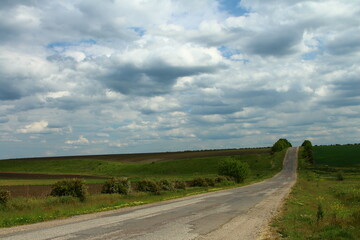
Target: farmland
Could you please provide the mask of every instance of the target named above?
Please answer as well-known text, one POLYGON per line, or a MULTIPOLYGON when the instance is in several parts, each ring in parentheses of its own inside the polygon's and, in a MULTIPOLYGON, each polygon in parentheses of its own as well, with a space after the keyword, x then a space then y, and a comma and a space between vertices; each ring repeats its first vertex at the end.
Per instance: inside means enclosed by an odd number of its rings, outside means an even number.
POLYGON ((310 164, 302 157, 302 153, 300 150, 298 180, 285 204, 282 214, 273 222, 273 230, 278 233, 276 238, 295 239, 335 239, 360 239, 360 207, 360 145, 335 145, 333 146, 316 146, 313 148, 314 154, 315 165, 310 164))
POLYGON ((152 153, 146 158, 142 155, 132 162, 127 159, 111 155, 107 156, 73 157, 55 158, 21 159, 0 161, 0 172, 8 172, 0 177, 0 188, 5 188, 11 190, 20 189, 19 191, 27 192, 29 197, 13 197, 9 202, 8 207, 0 210, 2 217, 0 223, 2 227, 35 222, 110 209, 114 209, 185 196, 232 187, 240 186, 260 181, 274 175, 281 170, 285 151, 271 154, 269 148, 261 149, 224 150, 218 151, 185 152, 182 158, 180 153, 172 153, 156 154, 156 159, 152 153), (178 180, 188 182, 196 177, 213 178, 217 176, 219 161, 230 158, 248 163, 251 171, 247 179, 242 184, 218 185, 211 187, 193 187, 173 192, 162 192, 160 196, 136 192, 126 196, 118 195, 100 194, 101 184, 109 177, 128 177, 133 183, 146 178, 157 181, 161 179, 178 180), (69 177, 75 175, 79 177, 86 175, 85 181, 90 188, 90 194, 84 203, 70 197, 55 198, 48 196, 50 189, 49 185, 57 181, 57 177, 69 177), (32 195, 32 189, 36 189, 37 193, 32 195))
POLYGON ((196 173, 203 174, 213 174, 219 157, 234 156, 243 157, 247 159, 251 156, 251 159, 257 156, 270 153, 270 149, 265 148, 263 149, 251 149, 208 151, 169 153, 132 154, 117 155, 65 157, 53 158, 20 159, 8 160, 4 160, 0 161, 0 172, 34 173, 51 174, 67 174, 101 176, 109 177, 114 176, 139 177, 168 176, 175 176, 186 177, 185 175, 191 176, 196 173))

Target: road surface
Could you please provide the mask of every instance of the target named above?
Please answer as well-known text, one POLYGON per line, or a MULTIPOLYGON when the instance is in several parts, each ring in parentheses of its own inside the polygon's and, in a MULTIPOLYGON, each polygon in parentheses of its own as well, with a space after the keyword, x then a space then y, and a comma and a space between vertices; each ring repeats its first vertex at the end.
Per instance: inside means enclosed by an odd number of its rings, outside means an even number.
POLYGON ((52 239, 56 240, 73 239, 103 240, 108 239, 152 239, 157 240, 184 239, 256 239, 267 224, 273 213, 279 206, 282 200, 296 180, 297 154, 297 148, 290 148, 284 160, 284 169, 274 177, 263 182, 239 188, 210 193, 164 202, 107 212, 78 216, 73 218, 4 229, 0 229, 0 239, 18 240, 23 239, 29 240, 52 239))

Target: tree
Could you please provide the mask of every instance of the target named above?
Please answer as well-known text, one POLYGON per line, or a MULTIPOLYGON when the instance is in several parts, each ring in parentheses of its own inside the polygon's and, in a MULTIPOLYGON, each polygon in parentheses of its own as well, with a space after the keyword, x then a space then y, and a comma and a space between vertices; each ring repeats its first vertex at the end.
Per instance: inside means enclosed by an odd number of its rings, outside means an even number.
POLYGON ((220 162, 218 169, 218 174, 221 175, 225 176, 229 176, 235 179, 236 182, 239 183, 243 182, 247 177, 249 175, 250 171, 249 165, 245 162, 244 162, 230 158, 227 158, 220 162))
POLYGON ((292 144, 286 139, 279 139, 272 147, 272 151, 274 152, 278 152, 289 147, 292 147, 292 144))
POLYGON ((307 140, 306 140, 302 143, 301 147, 302 145, 303 147, 312 149, 313 146, 312 145, 311 141, 307 140))
POLYGON ((306 140, 302 143, 302 145, 300 146, 304 147, 303 157, 307 159, 309 163, 314 164, 313 151, 313 146, 311 142, 312 141, 306 140))

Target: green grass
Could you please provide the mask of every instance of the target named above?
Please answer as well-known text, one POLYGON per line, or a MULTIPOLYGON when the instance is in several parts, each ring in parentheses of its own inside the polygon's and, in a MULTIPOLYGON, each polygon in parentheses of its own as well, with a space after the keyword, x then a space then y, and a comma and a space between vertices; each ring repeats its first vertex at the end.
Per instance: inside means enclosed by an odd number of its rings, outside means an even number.
MULTIPOLYGON (((244 183, 229 185, 218 185, 212 188, 197 187, 180 190, 173 192, 162 192, 160 196, 156 196, 149 194, 135 192, 128 196, 100 194, 94 195, 90 195, 85 202, 81 202, 71 197, 65 197, 57 198, 53 197, 37 198, 26 198, 20 197, 10 199, 7 207, 0 207, 0 227, 6 227, 68 217, 80 214, 96 212, 138 205, 171 199, 213 191, 242 186, 261 181, 274 175, 280 171, 282 167, 282 161, 285 155, 285 151, 273 154, 254 154, 233 156, 233 158, 247 162, 251 169, 250 176, 246 179, 244 183)), ((56 162, 32 161, 33 165, 28 163, 20 164, 12 164, 0 162, 1 171, 9 171, 16 172, 23 171, 40 173, 45 172, 46 168, 52 166, 51 173, 68 173, 101 175, 106 173, 110 176, 130 176, 135 180, 146 178, 158 179, 163 178, 189 180, 195 177, 203 176, 213 177, 217 175, 217 170, 218 162, 227 157, 207 157, 202 158, 178 160, 174 160, 166 162, 146 163, 129 164, 117 162, 76 160, 56 162), (74 167, 83 164, 81 169, 74 167)))
POLYGON ((295 239, 293 240, 308 239, 340 240, 343 239, 360 239, 360 172, 359 161, 351 160, 347 159, 355 156, 359 156, 360 150, 359 146, 323 146, 319 147, 314 147, 314 153, 316 165, 312 166, 308 164, 305 160, 299 157, 299 163, 298 180, 284 205, 283 212, 272 224, 274 228, 279 234, 279 239, 295 239), (341 170, 344 177, 343 181, 337 181, 337 173, 341 170), (320 204, 322 208, 323 218, 320 217, 318 208, 320 204))

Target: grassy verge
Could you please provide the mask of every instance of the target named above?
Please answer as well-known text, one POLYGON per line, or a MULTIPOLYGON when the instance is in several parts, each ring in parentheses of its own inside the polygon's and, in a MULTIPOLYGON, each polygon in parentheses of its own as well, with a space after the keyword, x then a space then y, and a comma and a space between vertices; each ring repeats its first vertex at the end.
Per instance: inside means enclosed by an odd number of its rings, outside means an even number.
MULTIPOLYGON (((7 227, 44 221, 72 216, 82 214, 122 208, 124 207, 133 206, 172 199, 213 191, 243 186, 261 181, 274 175, 280 171, 282 166, 282 161, 286 151, 282 151, 273 155, 265 154, 242 156, 232 156, 235 158, 249 163, 251 170, 251 174, 242 184, 222 185, 217 185, 214 187, 192 187, 185 190, 179 190, 172 192, 162 192, 161 195, 154 195, 143 193, 139 193, 135 192, 129 195, 107 194, 98 194, 88 196, 87 200, 83 202, 71 197, 24 198, 20 197, 10 199, 6 207, 0 207, 0 227, 7 227)), ((196 170, 188 170, 194 174, 192 175, 189 174, 179 175, 183 179, 198 177, 199 174, 215 176, 217 171, 217 163, 221 157, 216 161, 216 165, 211 162, 213 158, 200 159, 201 163, 205 165, 209 163, 212 169, 204 167, 205 173, 200 171, 201 167, 195 165, 199 164, 198 159, 192 160, 198 163, 190 162, 186 162, 193 165, 196 170)), ((156 178, 163 177, 163 175, 152 175, 152 178, 156 178)))
POLYGON ((359 159, 355 160, 351 158, 360 152, 360 145, 356 147, 342 146, 328 146, 314 147, 315 166, 309 165, 302 157, 302 152, 299 153, 299 163, 298 180, 287 200, 284 206, 282 214, 278 218, 273 221, 272 225, 279 234, 279 239, 322 239, 327 240, 356 239, 360 239, 360 174, 359 159), (341 176, 345 179, 340 181, 341 176), (337 147, 335 152, 333 147, 337 147))

